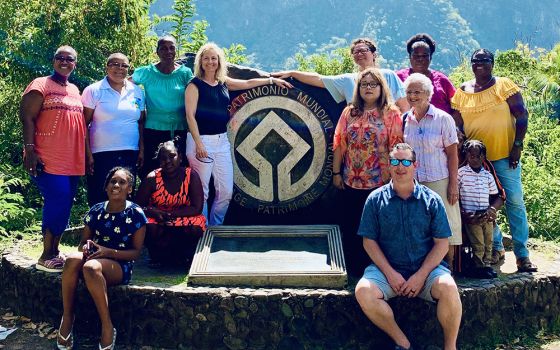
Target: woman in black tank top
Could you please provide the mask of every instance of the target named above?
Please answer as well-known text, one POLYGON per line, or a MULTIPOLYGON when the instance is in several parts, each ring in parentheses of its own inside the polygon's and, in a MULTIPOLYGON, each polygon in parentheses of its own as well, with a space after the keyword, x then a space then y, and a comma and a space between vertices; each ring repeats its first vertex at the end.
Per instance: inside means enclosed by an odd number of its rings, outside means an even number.
POLYGON ((227 124, 229 120, 229 114, 227 109, 229 102, 229 90, 243 90, 267 84, 275 84, 281 87, 292 88, 291 84, 281 79, 271 77, 246 80, 240 80, 227 77, 227 65, 223 50, 213 43, 208 43, 200 48, 195 58, 194 69, 195 76, 188 85, 185 93, 186 115, 189 128, 189 133, 187 139, 187 157, 191 166, 198 174, 203 185, 205 206, 204 213, 207 218, 209 225, 219 225, 223 222, 233 191, 233 167, 230 145, 227 135, 227 124), (208 197, 210 177, 214 177, 215 196, 208 216, 206 201, 208 197))

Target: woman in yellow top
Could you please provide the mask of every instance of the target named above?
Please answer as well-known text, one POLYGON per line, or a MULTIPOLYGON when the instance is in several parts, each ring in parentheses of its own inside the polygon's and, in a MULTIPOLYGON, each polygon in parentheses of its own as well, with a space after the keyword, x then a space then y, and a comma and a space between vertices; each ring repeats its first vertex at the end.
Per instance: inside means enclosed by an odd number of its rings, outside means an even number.
MULTIPOLYGON (((527 248, 528 234, 528 224, 522 189, 521 178, 520 158, 528 123, 528 113, 518 86, 509 79, 504 77, 496 77, 492 74, 494 63, 494 55, 486 49, 480 49, 475 51, 471 57, 471 64, 475 79, 462 84, 452 99, 451 104, 455 112, 453 116, 460 129, 464 129, 467 138, 480 140, 487 146, 487 158, 491 161, 506 192, 506 210, 519 272, 533 272, 538 269, 529 259, 529 252, 527 248)), ((500 237, 494 237, 494 250, 503 250, 500 237)))

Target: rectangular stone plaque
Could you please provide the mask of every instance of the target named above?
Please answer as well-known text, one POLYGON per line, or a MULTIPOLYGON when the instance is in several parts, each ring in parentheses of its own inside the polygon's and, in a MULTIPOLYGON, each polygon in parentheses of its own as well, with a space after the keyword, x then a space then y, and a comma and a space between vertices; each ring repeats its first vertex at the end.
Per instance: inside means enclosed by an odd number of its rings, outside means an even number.
POLYGON ((189 274, 189 284, 212 285, 217 286, 294 287, 342 288, 348 283, 339 228, 335 225, 301 225, 299 226, 216 226, 208 228, 198 245, 189 274))

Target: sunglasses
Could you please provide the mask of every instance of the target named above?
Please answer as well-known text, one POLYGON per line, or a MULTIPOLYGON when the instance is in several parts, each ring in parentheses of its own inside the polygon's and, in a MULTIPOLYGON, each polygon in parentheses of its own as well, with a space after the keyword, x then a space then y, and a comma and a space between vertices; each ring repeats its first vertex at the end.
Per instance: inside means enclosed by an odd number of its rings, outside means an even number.
POLYGON ((471 64, 484 64, 493 63, 493 60, 489 58, 483 58, 481 59, 471 59, 471 64))
POLYGON ((410 167, 413 163, 413 161, 408 159, 399 159, 391 158, 390 161, 390 165, 393 166, 398 166, 400 162, 404 167, 410 167))
POLYGON ((203 158, 196 156, 196 159, 200 162, 210 164, 208 163, 213 163, 214 161, 214 159, 212 157, 208 156, 204 158, 203 158))
POLYGON ((72 63, 76 61, 76 59, 74 57, 70 56, 64 57, 66 56, 55 56, 54 59, 58 61, 64 63, 62 62, 67 62, 72 63))

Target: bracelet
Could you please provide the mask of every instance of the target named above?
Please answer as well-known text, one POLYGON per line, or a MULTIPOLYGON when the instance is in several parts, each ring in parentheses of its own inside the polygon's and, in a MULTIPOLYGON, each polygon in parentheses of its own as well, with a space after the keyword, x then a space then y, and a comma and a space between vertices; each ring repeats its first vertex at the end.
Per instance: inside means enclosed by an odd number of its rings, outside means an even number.
POLYGON ((34 149, 35 145, 34 143, 28 143, 24 145, 26 146, 24 147, 33 147, 34 149))
POLYGON ((269 84, 273 84, 273 77, 269 77, 269 84))
POLYGON ((332 175, 335 176, 337 175, 341 175, 341 173, 339 172, 333 172, 332 175))

